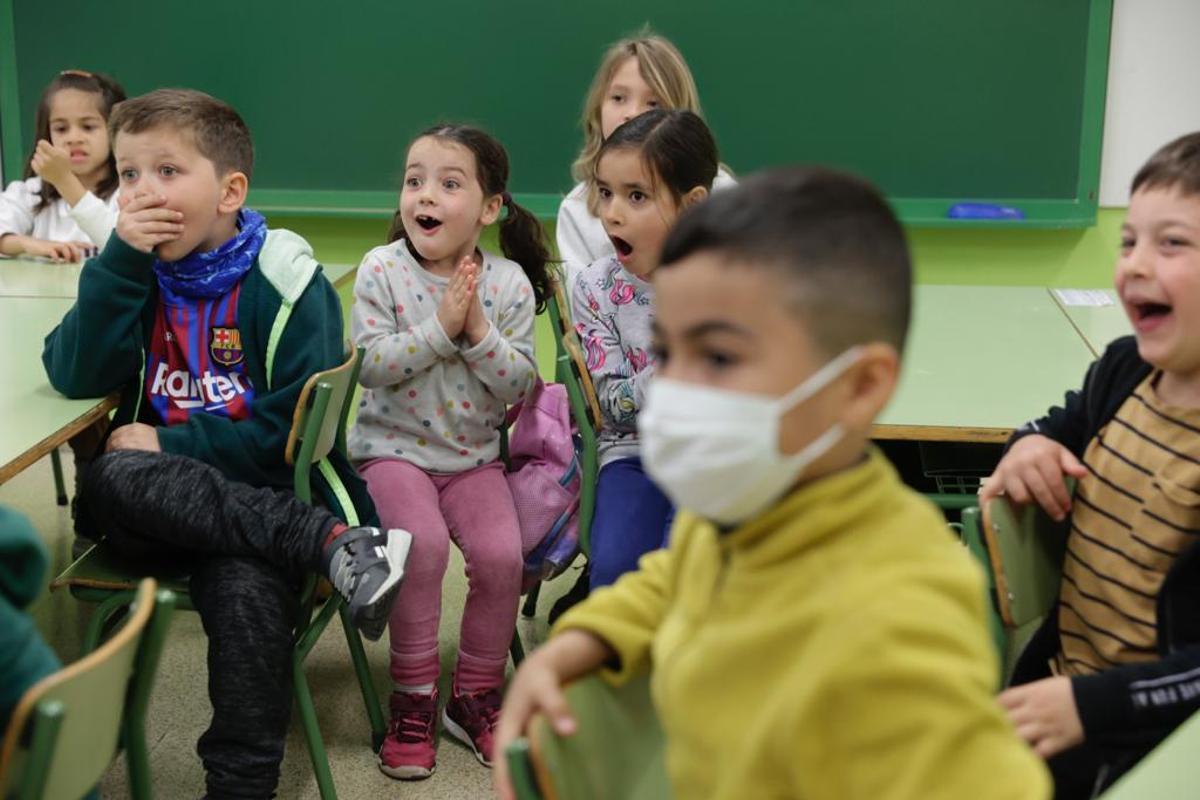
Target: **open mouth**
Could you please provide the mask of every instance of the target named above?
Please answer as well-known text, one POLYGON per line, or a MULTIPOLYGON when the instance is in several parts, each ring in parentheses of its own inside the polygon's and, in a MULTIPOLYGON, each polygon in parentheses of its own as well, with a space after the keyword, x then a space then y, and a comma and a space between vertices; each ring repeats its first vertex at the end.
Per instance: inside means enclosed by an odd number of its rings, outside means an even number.
POLYGON ((417 215, 415 219, 418 225, 426 232, 431 232, 436 230, 442 225, 442 221, 427 215, 417 215))
POLYGON ((621 237, 611 236, 610 239, 619 258, 623 260, 629 257, 633 251, 633 246, 621 237))
POLYGON ((1129 304, 1131 321, 1137 330, 1144 331, 1152 329, 1168 318, 1172 311, 1172 307, 1166 304, 1154 302, 1138 302, 1129 304))
POLYGON ((69 150, 69 156, 73 159, 83 159, 87 157, 86 151, 81 150, 77 149, 69 150))

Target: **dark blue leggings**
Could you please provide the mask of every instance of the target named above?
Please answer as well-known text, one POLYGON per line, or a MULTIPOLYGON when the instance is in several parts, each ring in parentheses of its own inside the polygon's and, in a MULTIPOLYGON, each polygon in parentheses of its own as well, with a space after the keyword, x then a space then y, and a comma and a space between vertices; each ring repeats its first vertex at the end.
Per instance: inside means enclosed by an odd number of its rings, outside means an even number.
POLYGON ((591 527, 590 588, 594 589, 613 583, 623 574, 636 568, 638 559, 644 554, 664 546, 669 525, 674 515, 674 510, 669 500, 644 472, 640 458, 632 457, 611 462, 600 470, 597 481, 595 512, 591 527))

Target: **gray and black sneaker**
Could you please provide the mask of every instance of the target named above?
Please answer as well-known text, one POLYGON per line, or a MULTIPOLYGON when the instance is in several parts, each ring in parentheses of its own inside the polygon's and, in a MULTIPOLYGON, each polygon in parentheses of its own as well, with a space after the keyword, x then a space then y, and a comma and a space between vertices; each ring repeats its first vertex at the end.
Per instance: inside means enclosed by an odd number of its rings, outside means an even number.
POLYGON ((334 587, 346 601, 352 620, 366 638, 373 641, 379 639, 386 628, 393 599, 400 586, 408 553, 412 542, 412 535, 404 529, 381 530, 373 527, 359 527, 346 530, 331 541, 323 553, 324 572, 334 587))

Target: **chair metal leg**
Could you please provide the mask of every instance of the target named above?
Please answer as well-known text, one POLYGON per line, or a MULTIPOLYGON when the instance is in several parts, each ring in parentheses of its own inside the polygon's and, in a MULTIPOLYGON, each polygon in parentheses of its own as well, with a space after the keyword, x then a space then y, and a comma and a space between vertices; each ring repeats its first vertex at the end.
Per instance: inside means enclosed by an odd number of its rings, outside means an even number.
POLYGON ((336 800, 336 794, 325 748, 317 720, 310 689, 305 676, 302 657, 295 651, 292 658, 294 691, 301 723, 305 737, 321 800, 336 800))
POLYGON ((153 788, 144 731, 144 725, 140 723, 127 726, 126 733, 122 738, 122 745, 125 750, 129 783, 129 796, 135 800, 153 800, 153 788))
POLYGON ((115 594, 101 602, 94 611, 88 623, 81 649, 82 655, 86 655, 94 651, 99 645, 103 637, 105 627, 115 614, 125 611, 134 598, 135 593, 122 591, 115 594))
POLYGON ((53 477, 55 485, 57 506, 66 506, 68 503, 68 497, 66 492, 61 460, 57 447, 50 452, 53 477))
POLYGON ((371 728, 371 738, 373 751, 378 752, 386 735, 387 725, 373 680, 360 634, 352 623, 347 606, 343 602, 339 609, 342 625, 371 728))
POLYGON ((523 645, 519 631, 514 630, 512 641, 510 647, 510 653, 515 667, 519 666, 525 656, 523 645))
POLYGON ((527 619, 533 618, 536 614, 538 600, 542 584, 539 581, 527 594, 521 609, 521 615, 527 619))

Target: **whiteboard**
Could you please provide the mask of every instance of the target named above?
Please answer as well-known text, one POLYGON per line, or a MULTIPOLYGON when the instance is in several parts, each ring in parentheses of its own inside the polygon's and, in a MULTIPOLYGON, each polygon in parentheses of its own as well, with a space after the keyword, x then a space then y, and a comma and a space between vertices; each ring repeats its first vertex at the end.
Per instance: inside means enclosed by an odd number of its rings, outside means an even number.
POLYGON ((1200 0, 1114 0, 1099 202, 1101 206, 1127 206, 1130 183, 1139 168, 1159 147, 1182 134, 1200 130, 1200 0))

